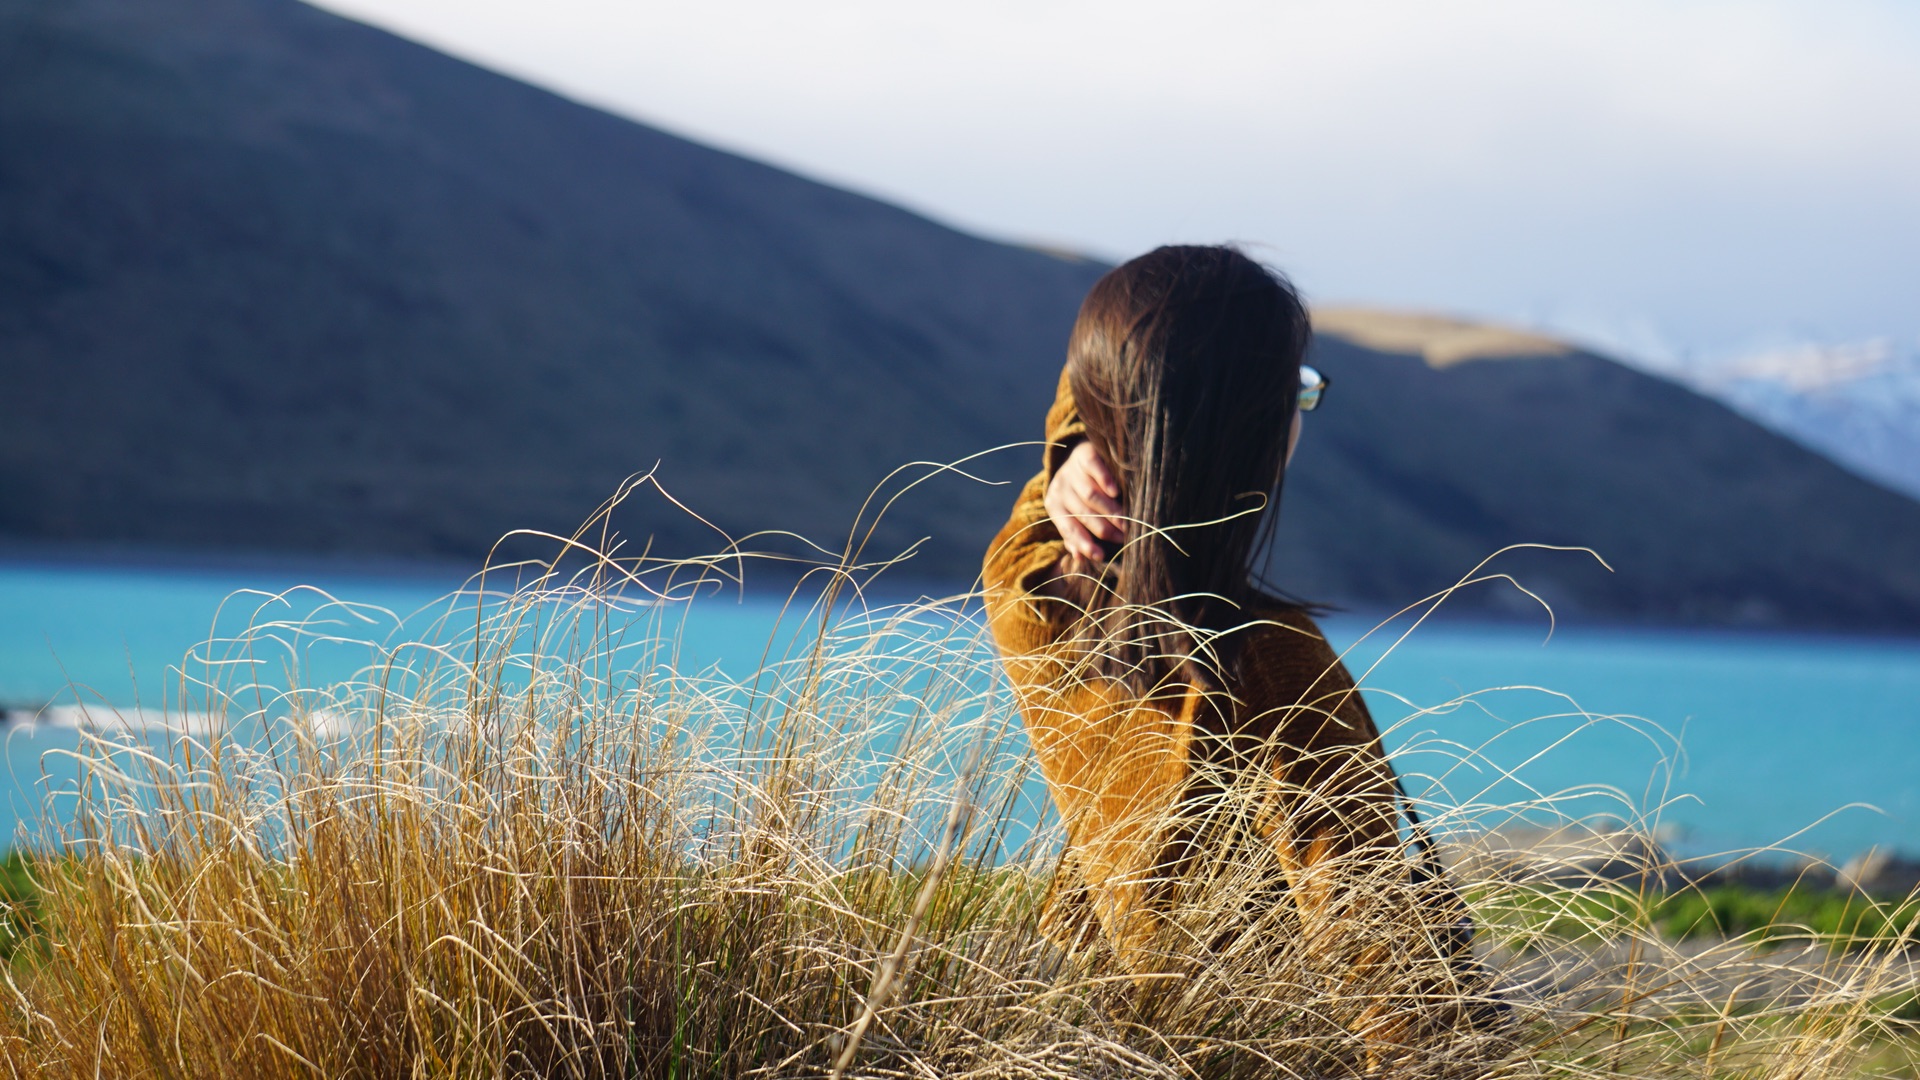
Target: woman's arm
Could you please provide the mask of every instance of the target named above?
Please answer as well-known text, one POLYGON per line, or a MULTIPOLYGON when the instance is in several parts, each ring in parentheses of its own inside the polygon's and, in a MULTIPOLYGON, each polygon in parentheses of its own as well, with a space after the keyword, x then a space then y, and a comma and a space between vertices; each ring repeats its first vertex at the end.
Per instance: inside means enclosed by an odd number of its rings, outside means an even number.
POLYGON ((1110 468, 1087 439, 1084 423, 1080 418, 1067 372, 1063 370, 1057 385, 1056 399, 1047 416, 1047 445, 1044 462, 1045 507, 1069 554, 1091 565, 1105 560, 1107 554, 1101 543, 1119 544, 1125 541, 1124 511, 1119 502, 1120 487, 1110 468))
POLYGON ((1056 385, 1056 397, 1047 414, 1045 422, 1046 447, 1043 461, 1044 475, 1049 483, 1064 464, 1072 448, 1086 439, 1086 429, 1078 410, 1067 371, 1064 367, 1056 385))
POLYGON ((1118 490, 1109 471, 1088 444, 1067 376, 1063 371, 1046 420, 1046 444, 1042 471, 1024 486, 1005 525, 989 547, 982 572, 989 618, 1003 652, 1010 655, 1043 647, 1072 614, 1060 604, 1047 602, 1060 578, 1086 571, 1089 562, 1106 557, 1097 537, 1119 541, 1125 534, 1109 517, 1120 509, 1107 490, 1118 490))
POLYGON ((1082 440, 1072 447, 1062 464, 1049 481, 1044 502, 1049 517, 1071 555, 1090 564, 1102 562, 1108 556, 1102 542, 1116 545, 1124 542, 1126 535, 1124 512, 1118 501, 1120 489, 1110 470, 1089 441, 1082 440))

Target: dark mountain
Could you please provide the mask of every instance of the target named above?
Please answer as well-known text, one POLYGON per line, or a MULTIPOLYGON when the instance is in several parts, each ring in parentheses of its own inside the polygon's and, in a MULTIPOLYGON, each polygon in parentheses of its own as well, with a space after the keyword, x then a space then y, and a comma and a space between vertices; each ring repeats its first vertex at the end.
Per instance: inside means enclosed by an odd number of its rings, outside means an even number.
MULTIPOLYGON (((290 0, 0 0, 0 344, 9 432, 0 455, 0 531, 20 537, 472 557, 510 526, 571 530, 628 475, 656 464, 668 489, 731 531, 785 527, 837 545, 868 489, 910 457, 947 461, 994 445, 1042 410, 1075 303, 1099 268, 966 236, 903 211, 610 116, 290 0)), ((941 539, 927 561, 948 574, 967 564, 1002 494, 951 479, 879 541, 894 549, 929 530, 941 539)), ((642 519, 675 551, 711 551, 718 537, 654 498, 642 519)))
MULTIPOLYGON (((891 468, 1037 437, 1076 302, 1102 267, 967 236, 903 211, 613 117, 289 0, 0 0, 0 536, 24 542, 473 558, 510 527, 569 531, 628 475, 655 466, 669 491, 730 533, 787 528, 837 546, 863 497, 891 468)), ((1585 543, 1614 561, 1613 576, 1571 557, 1513 562, 1560 604, 1614 617, 1920 629, 1920 505, 1877 487, 1679 387, 1578 352, 1432 366, 1413 356, 1325 337, 1317 356, 1338 382, 1290 481, 1279 570, 1301 594, 1356 604, 1400 604, 1450 582, 1503 543, 1585 543)), ((913 574, 964 583, 1011 494, 951 475, 914 490, 893 511, 875 545, 894 551, 926 535, 913 574)), ((675 553, 712 550, 718 536, 655 497, 626 510, 621 529, 675 553)), ((982 475, 1015 479, 1037 459, 1031 446, 987 457, 982 475)))

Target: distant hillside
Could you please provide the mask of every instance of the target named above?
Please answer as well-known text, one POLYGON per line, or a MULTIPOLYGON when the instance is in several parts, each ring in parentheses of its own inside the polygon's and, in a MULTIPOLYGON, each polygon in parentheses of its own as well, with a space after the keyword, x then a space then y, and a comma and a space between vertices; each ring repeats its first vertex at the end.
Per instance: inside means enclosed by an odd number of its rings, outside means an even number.
MULTIPOLYGON (((625 121, 290 0, 0 0, 0 334, 8 433, 0 452, 0 533, 27 537, 473 557, 509 527, 571 530, 627 476, 655 466, 671 492, 731 531, 789 528, 838 545, 869 488, 910 457, 951 460, 1029 431, 1009 417, 1040 415, 1077 299, 1101 268, 963 235, 906 212, 625 121)), ((931 531, 939 541, 924 561, 950 576, 967 567, 1003 494, 953 479, 939 484, 876 543, 894 550, 931 531)), ((651 499, 646 521, 671 551, 711 551, 719 537, 651 499)))
MULTIPOLYGON (((895 208, 621 120, 290 0, 0 0, 0 536, 22 541, 472 558, 510 527, 569 530, 628 475, 654 466, 672 493, 731 533, 780 527, 837 545, 863 496, 890 468, 913 459, 941 461, 1037 436, 1075 306, 1102 266, 970 237, 895 208)), ((1563 606, 1609 617, 1920 629, 1920 505, 1862 481, 1688 390, 1551 342, 1504 351, 1371 335, 1331 314, 1316 356, 1338 382, 1290 481, 1278 569, 1298 593, 1353 604, 1399 604, 1448 583, 1502 543, 1588 543, 1615 563, 1614 576, 1567 557, 1521 568, 1563 606)), ((1012 493, 947 476, 903 499, 875 544, 893 550, 928 536, 913 575, 964 584, 1012 493)), ((679 553, 712 549, 718 537, 652 499, 621 521, 625 533, 679 553)), ((1031 446, 981 461, 983 476, 1018 479, 1038 458, 1031 446)))

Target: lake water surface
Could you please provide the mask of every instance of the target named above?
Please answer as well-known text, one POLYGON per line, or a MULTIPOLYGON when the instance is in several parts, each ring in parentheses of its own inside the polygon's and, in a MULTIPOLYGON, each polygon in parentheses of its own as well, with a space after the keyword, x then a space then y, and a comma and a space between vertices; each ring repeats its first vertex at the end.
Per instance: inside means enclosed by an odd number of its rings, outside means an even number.
MULTIPOLYGON (((1377 632, 1373 620, 1336 615, 1323 625, 1363 683, 1397 760, 1415 788, 1444 787, 1446 800, 1498 804, 1560 792, 1570 815, 1621 813, 1626 806, 1654 817, 1675 848, 1696 853, 1773 845, 1841 857, 1875 844, 1920 851, 1920 641, 1561 627, 1548 637, 1545 626, 1428 623, 1387 651, 1405 623, 1377 632), (1480 749, 1475 766, 1453 766, 1460 747, 1480 749)), ((257 610, 306 616, 325 603, 314 591, 269 603, 267 596, 303 584, 402 616, 432 607, 461 582, 293 569, 191 570, 131 566, 0 563, 0 704, 17 709, 56 701, 155 706, 174 692, 167 672, 194 645, 245 624, 257 610)), ((686 664, 718 664, 735 676, 754 670, 780 617, 776 600, 716 596, 696 603, 682 635, 686 664)), ((14 725, 4 732, 8 776, 0 777, 0 832, 10 836, 41 813, 42 769, 64 776, 56 751, 74 746, 76 733, 47 725, 14 725)), ((325 649, 315 649, 310 683, 351 674, 353 650, 342 648, 330 669, 325 649)), ((372 622, 335 618, 342 637, 382 637, 394 626, 377 614, 372 622)))

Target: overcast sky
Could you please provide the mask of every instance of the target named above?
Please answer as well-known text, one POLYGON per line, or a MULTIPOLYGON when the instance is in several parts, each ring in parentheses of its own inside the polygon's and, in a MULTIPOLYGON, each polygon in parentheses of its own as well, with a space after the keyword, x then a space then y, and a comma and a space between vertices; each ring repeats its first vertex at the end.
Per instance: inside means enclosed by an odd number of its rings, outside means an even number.
POLYGON ((1523 321, 1640 353, 1724 354, 1794 340, 1845 342, 1885 336, 1920 345, 1920 4, 1903 0, 1447 1, 1026 0, 930 3, 907 0, 324 0, 328 6, 616 112, 902 204, 971 231, 1120 258, 1167 241, 1242 240, 1294 275, 1312 299, 1417 307, 1523 321))

